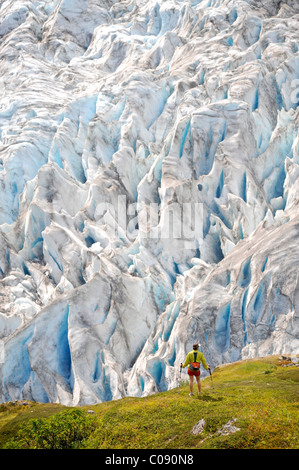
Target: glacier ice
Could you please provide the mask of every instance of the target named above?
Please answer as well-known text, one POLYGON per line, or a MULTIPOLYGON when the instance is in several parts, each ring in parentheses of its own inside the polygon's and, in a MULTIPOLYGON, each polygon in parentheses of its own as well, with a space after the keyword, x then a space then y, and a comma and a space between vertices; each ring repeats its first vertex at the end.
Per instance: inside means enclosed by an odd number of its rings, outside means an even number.
POLYGON ((299 158, 298 115, 299 92, 298 5, 294 0, 259 2, 255 0, 104 0, 20 0, 0 3, 0 339, 3 361, 0 365, 0 401, 26 399, 75 405, 90 404, 127 396, 142 396, 179 385, 179 365, 194 341, 199 341, 210 366, 246 358, 279 353, 299 354, 298 197, 299 158))

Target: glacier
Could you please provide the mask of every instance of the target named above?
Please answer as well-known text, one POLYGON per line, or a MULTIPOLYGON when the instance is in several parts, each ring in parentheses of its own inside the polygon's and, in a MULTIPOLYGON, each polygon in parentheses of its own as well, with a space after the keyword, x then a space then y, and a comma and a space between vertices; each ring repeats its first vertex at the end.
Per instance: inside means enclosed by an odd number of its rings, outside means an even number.
POLYGON ((91 404, 131 396, 139 397, 179 386, 179 366, 194 341, 198 341, 212 369, 220 364, 272 354, 299 354, 299 106, 299 6, 297 0, 148 0, 14 0, 3 0, 0 9, 0 402, 21 399, 61 403, 68 406, 91 404))

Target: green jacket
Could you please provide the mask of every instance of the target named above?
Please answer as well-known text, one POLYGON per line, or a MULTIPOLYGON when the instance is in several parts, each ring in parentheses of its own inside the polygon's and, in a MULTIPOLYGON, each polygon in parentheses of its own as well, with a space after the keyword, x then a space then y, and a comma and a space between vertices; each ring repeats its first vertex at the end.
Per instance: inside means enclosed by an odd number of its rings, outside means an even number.
POLYGON ((184 368, 188 365, 193 362, 197 362, 202 363, 205 369, 208 370, 208 366, 206 362, 205 358, 202 352, 193 350, 193 351, 190 351, 187 355, 184 364, 181 366, 184 368), (196 353, 196 361, 194 361, 194 352, 196 353))

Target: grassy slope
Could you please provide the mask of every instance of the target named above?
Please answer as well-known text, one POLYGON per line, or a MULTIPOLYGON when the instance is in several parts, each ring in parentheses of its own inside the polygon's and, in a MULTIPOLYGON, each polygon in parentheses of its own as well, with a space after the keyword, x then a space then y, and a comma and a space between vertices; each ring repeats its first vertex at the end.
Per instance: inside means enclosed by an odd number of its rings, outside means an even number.
MULTIPOLYGON (((219 367, 213 373, 214 390, 209 376, 202 383, 202 396, 188 397, 189 388, 186 381, 178 388, 143 398, 126 398, 83 408, 93 410, 98 420, 98 426, 96 430, 84 444, 85 448, 121 449, 202 449, 255 449, 259 448, 276 449, 298 449, 299 424, 298 397, 299 367, 282 367, 279 357, 268 357, 244 361, 219 367), (231 419, 236 419, 235 424, 241 431, 225 436, 217 435, 218 430, 231 419), (191 431, 194 425, 203 418, 206 422, 204 430, 200 435, 193 435, 191 431)), ((66 408, 60 405, 32 403, 25 405, 7 403, 0 406, 0 446, 4 445, 7 440, 14 436, 21 423, 31 418, 48 417, 66 408)))

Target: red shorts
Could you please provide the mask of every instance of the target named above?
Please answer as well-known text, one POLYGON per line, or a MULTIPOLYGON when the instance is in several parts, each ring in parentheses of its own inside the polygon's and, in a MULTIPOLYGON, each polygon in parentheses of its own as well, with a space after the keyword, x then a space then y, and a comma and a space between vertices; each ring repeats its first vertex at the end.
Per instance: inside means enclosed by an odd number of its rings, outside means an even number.
POLYGON ((187 372, 189 376, 194 376, 199 377, 200 375, 200 370, 196 371, 191 371, 188 367, 187 372))

